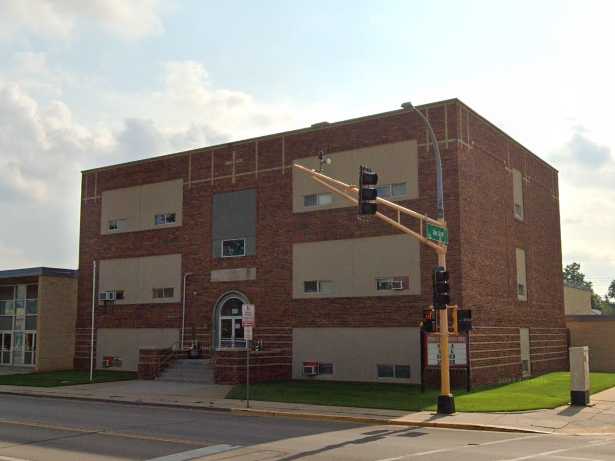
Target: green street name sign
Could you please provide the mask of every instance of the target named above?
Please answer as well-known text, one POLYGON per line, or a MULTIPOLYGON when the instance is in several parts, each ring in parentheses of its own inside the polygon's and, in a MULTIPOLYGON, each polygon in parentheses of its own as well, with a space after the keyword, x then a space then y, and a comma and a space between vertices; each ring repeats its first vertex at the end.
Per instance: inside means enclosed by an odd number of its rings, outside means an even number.
POLYGON ((443 243, 443 244, 448 245, 448 229, 428 223, 427 222, 426 233, 426 237, 430 240, 443 243))

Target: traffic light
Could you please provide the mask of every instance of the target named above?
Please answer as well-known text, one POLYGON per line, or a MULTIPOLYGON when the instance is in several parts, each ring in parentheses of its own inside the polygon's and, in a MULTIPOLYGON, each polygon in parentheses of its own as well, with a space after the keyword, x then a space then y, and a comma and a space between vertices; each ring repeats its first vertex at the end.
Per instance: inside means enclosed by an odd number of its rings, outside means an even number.
POLYGON ((431 333, 436 331, 436 322, 433 309, 428 309, 423 311, 423 318, 422 327, 425 332, 431 333))
POLYGON ((374 215, 377 211, 377 205, 376 201, 377 195, 377 190, 375 186, 378 181, 378 175, 372 170, 364 166, 360 166, 359 175, 358 207, 358 213, 361 215, 374 215))
POLYGON ((432 277, 433 281, 433 305, 435 309, 446 309, 448 304, 450 304, 449 285, 448 281, 449 279, 449 273, 442 267, 439 266, 434 269, 432 277))
POLYGON ((467 310, 459 310, 458 316, 459 328, 459 332, 467 332, 472 330, 472 314, 471 310, 465 309, 467 310))

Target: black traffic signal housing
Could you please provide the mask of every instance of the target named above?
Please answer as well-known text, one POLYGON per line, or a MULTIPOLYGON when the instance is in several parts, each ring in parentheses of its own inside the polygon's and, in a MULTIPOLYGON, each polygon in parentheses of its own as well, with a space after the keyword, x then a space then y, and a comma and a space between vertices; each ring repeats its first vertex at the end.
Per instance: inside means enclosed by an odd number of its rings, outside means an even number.
POLYGON ((449 273, 443 267, 439 266, 433 270, 432 281, 433 279, 433 305, 435 309, 446 309, 450 303, 449 286, 448 279, 449 281, 449 273))
POLYGON ((423 330, 428 333, 435 332, 437 327, 435 315, 435 311, 431 308, 423 311, 423 321, 421 325, 423 330))
POLYGON ((472 314, 471 310, 467 309, 463 309, 458 311, 458 326, 459 332, 467 332, 472 330, 472 314))
POLYGON ((359 175, 358 206, 358 213, 361 215, 374 215, 377 211, 377 202, 376 204, 377 192, 376 185, 378 181, 378 175, 372 170, 364 166, 360 166, 359 175))

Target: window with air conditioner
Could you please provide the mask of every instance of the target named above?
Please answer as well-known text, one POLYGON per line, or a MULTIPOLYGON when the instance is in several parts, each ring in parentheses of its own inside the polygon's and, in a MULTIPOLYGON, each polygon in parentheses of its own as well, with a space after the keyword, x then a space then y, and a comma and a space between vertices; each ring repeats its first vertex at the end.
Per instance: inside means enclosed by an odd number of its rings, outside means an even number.
POLYGON ((112 219, 108 221, 108 230, 111 232, 122 232, 126 230, 127 228, 127 220, 123 218, 119 218, 121 219, 112 219))
POLYGON ((386 277, 384 278, 380 278, 376 279, 376 289, 380 291, 389 290, 404 290, 405 286, 404 277, 386 277))

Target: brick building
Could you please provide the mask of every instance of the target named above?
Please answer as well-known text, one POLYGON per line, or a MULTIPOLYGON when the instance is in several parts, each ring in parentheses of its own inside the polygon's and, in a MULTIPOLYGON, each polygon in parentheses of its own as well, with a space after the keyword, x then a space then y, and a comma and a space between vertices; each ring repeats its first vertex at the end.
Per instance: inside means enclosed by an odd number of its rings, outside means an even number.
POLYGON ((41 371, 72 369, 75 343, 75 324, 77 308, 77 270, 42 267, 35 268, 4 270, 0 271, 0 369, 9 369, 13 371, 41 371))
MULTIPOLYGON (((433 156, 424 123, 411 111, 403 109, 335 123, 319 123, 308 128, 91 170, 83 171, 79 270, 80 274, 75 366, 88 366, 93 260, 98 261, 97 293, 114 301, 100 301, 96 311, 97 367, 102 366, 104 357, 118 357, 115 363, 131 370, 155 351, 198 342, 213 359, 216 382, 235 382, 245 373, 243 330, 239 318, 242 302, 256 305, 255 339, 264 346, 254 357, 254 379, 301 378, 305 360, 321 363, 319 379, 419 382, 426 354, 422 354, 419 327, 425 307, 431 303, 431 269, 437 264, 434 252, 380 221, 358 219, 355 207, 292 168, 293 161, 316 168, 320 150, 333 160, 325 173, 355 184, 359 164, 366 164, 379 172, 379 195, 435 217, 435 177, 433 156)), ((499 382, 567 368, 567 337, 564 316, 557 171, 457 99, 419 106, 433 126, 443 155, 445 207, 450 236, 448 258, 453 302, 472 311, 474 326, 470 343, 471 380, 476 384, 499 382)), ((425 380, 434 381, 436 369, 426 368, 425 380)), ((462 380, 465 368, 453 371, 453 380, 462 380)))

